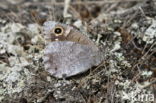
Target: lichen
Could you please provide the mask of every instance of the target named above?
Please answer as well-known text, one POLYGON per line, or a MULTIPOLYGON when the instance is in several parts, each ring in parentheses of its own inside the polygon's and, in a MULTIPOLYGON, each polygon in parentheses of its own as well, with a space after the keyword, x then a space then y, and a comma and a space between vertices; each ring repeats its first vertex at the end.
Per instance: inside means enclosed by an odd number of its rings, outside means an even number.
MULTIPOLYGON (((44 43, 40 36, 39 37, 41 38, 37 38, 37 35, 40 35, 39 32, 38 26, 35 24, 29 25, 29 27, 24 26, 18 23, 10 23, 5 26, 1 28, 0 33, 0 39, 1 37, 0 46, 0 55, 3 55, 7 62, 1 62, 0 67, 0 73, 1 71, 0 78, 0 86, 1 84, 0 93, 0 101, 2 102, 3 99, 6 99, 7 94, 8 95, 13 98, 14 98, 17 96, 13 94, 21 93, 24 89, 28 87, 28 83, 29 84, 33 83, 34 75, 34 73, 30 71, 31 70, 27 68, 30 66, 32 68, 39 68, 31 61, 38 61, 41 57, 43 53, 40 51, 38 51, 42 53, 40 55, 34 54, 36 55, 32 54, 35 53, 34 50, 29 51, 32 52, 30 53, 29 54, 28 50, 25 50, 23 45, 28 45, 27 41, 31 41, 26 37, 31 37, 34 45, 35 43, 37 48, 38 43, 38 41, 40 45, 44 43), (26 44, 22 44, 19 42, 18 41, 17 37, 19 37, 19 36, 23 37, 25 41, 26 44), (7 53, 8 55, 5 54, 7 53), (35 38, 35 42, 34 40, 35 38)), ((30 48, 35 48, 33 45, 29 44, 30 48)))

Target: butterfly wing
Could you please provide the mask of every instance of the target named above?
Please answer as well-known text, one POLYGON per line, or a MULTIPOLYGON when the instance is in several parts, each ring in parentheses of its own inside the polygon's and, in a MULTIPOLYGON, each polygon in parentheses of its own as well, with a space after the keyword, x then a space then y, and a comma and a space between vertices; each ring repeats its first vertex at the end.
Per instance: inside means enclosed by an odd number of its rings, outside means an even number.
POLYGON ((45 58, 44 56, 45 69, 55 77, 59 78, 68 77, 81 73, 88 70, 89 69, 93 66, 99 65, 98 64, 102 61, 100 53, 97 49, 95 49, 91 46, 86 45, 82 45, 74 42, 68 41, 56 41, 48 44, 45 49, 45 58))
POLYGON ((97 47, 91 39, 90 41, 90 38, 85 35, 81 32, 71 26, 64 24, 59 23, 54 21, 48 21, 44 23, 43 30, 44 32, 42 33, 46 35, 44 35, 46 40, 46 41, 51 42, 56 41, 54 40, 63 41, 70 41, 78 43, 84 45, 90 45, 96 48, 97 48, 97 47), (62 29, 63 32, 62 35, 58 36, 56 36, 57 34, 52 31, 55 31, 56 27, 57 29, 58 27, 62 29))

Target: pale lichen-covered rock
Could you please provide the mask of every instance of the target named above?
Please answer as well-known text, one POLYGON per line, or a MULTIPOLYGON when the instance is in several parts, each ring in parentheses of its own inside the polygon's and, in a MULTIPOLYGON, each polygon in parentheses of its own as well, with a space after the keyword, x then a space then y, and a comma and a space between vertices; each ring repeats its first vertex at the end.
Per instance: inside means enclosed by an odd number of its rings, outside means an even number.
POLYGON ((156 19, 151 18, 147 17, 139 22, 142 22, 140 23, 136 22, 131 25, 131 29, 129 29, 129 32, 135 36, 138 40, 138 42, 140 45, 142 41, 145 42, 150 45, 151 44, 155 42, 156 40, 156 19))
POLYGON ((155 41, 156 37, 156 20, 153 19, 152 22, 152 24, 147 28, 143 37, 143 41, 147 42, 149 44, 154 43, 156 40, 155 41))
MULTIPOLYGON (((35 68, 36 70, 38 69, 37 65, 35 65, 34 66, 33 61, 40 61, 38 60, 42 57, 42 50, 38 52, 41 52, 40 54, 39 54, 35 52, 36 47, 32 45, 31 46, 30 38, 33 39, 34 39, 34 37, 38 36, 40 31, 39 30, 37 26, 32 24, 32 25, 28 27, 21 25, 23 24, 15 23, 9 23, 0 29, 0 39, 1 37, 0 46, 0 56, 2 56, 2 58, 0 62, 0 86, 1 84, 0 91, 0 102, 2 102, 2 100, 9 98, 15 99, 19 96, 16 95, 20 95, 24 89, 29 88, 29 84, 34 83, 34 73, 29 70, 28 68, 35 68), (29 46, 28 50, 25 50, 24 46, 27 45, 29 46), (33 48, 33 50, 29 50, 29 49, 33 48)), ((39 40, 42 40, 40 39, 36 40, 36 39, 35 44, 39 42, 36 41, 41 41, 40 42, 40 45, 44 44, 42 43, 44 42, 39 40)))

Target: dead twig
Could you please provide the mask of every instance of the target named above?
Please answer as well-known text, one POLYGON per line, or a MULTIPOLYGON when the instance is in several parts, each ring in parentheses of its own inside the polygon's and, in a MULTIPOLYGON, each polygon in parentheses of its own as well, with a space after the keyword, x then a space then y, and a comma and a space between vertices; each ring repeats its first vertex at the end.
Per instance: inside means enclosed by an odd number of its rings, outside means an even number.
POLYGON ((156 84, 156 79, 151 82, 147 84, 142 87, 144 89, 154 84, 156 84))
POLYGON ((70 6, 71 0, 65 0, 64 5, 64 9, 63 14, 64 18, 68 18, 72 17, 72 15, 68 13, 68 10, 70 6))
POLYGON ((137 65, 142 64, 144 62, 144 60, 147 60, 147 58, 146 57, 147 57, 152 48, 156 45, 156 42, 152 44, 148 51, 138 60, 138 63, 135 64, 132 68, 133 71, 134 69, 137 65), (145 59, 146 58, 146 59, 145 59))

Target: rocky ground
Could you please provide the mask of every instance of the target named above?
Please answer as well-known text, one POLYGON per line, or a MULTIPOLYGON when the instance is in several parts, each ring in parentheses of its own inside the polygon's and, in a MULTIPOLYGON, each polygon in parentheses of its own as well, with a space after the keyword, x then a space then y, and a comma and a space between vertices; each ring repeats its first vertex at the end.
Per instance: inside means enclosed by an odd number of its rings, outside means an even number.
POLYGON ((66 0, 66 2, 59 0, 1 0, 0 7, 0 102, 3 103, 133 103, 137 101, 140 103, 154 103, 154 97, 156 99, 156 0, 76 0, 66 0), (103 47, 105 59, 104 62, 97 67, 94 67, 90 70, 82 75, 80 75, 66 79, 61 80, 53 77, 44 70, 43 57, 43 53, 45 46, 45 41, 42 32, 42 23, 47 20, 51 20, 72 25, 73 26, 86 34, 98 45, 103 47), (138 96, 149 94, 148 97, 141 100, 138 96))

